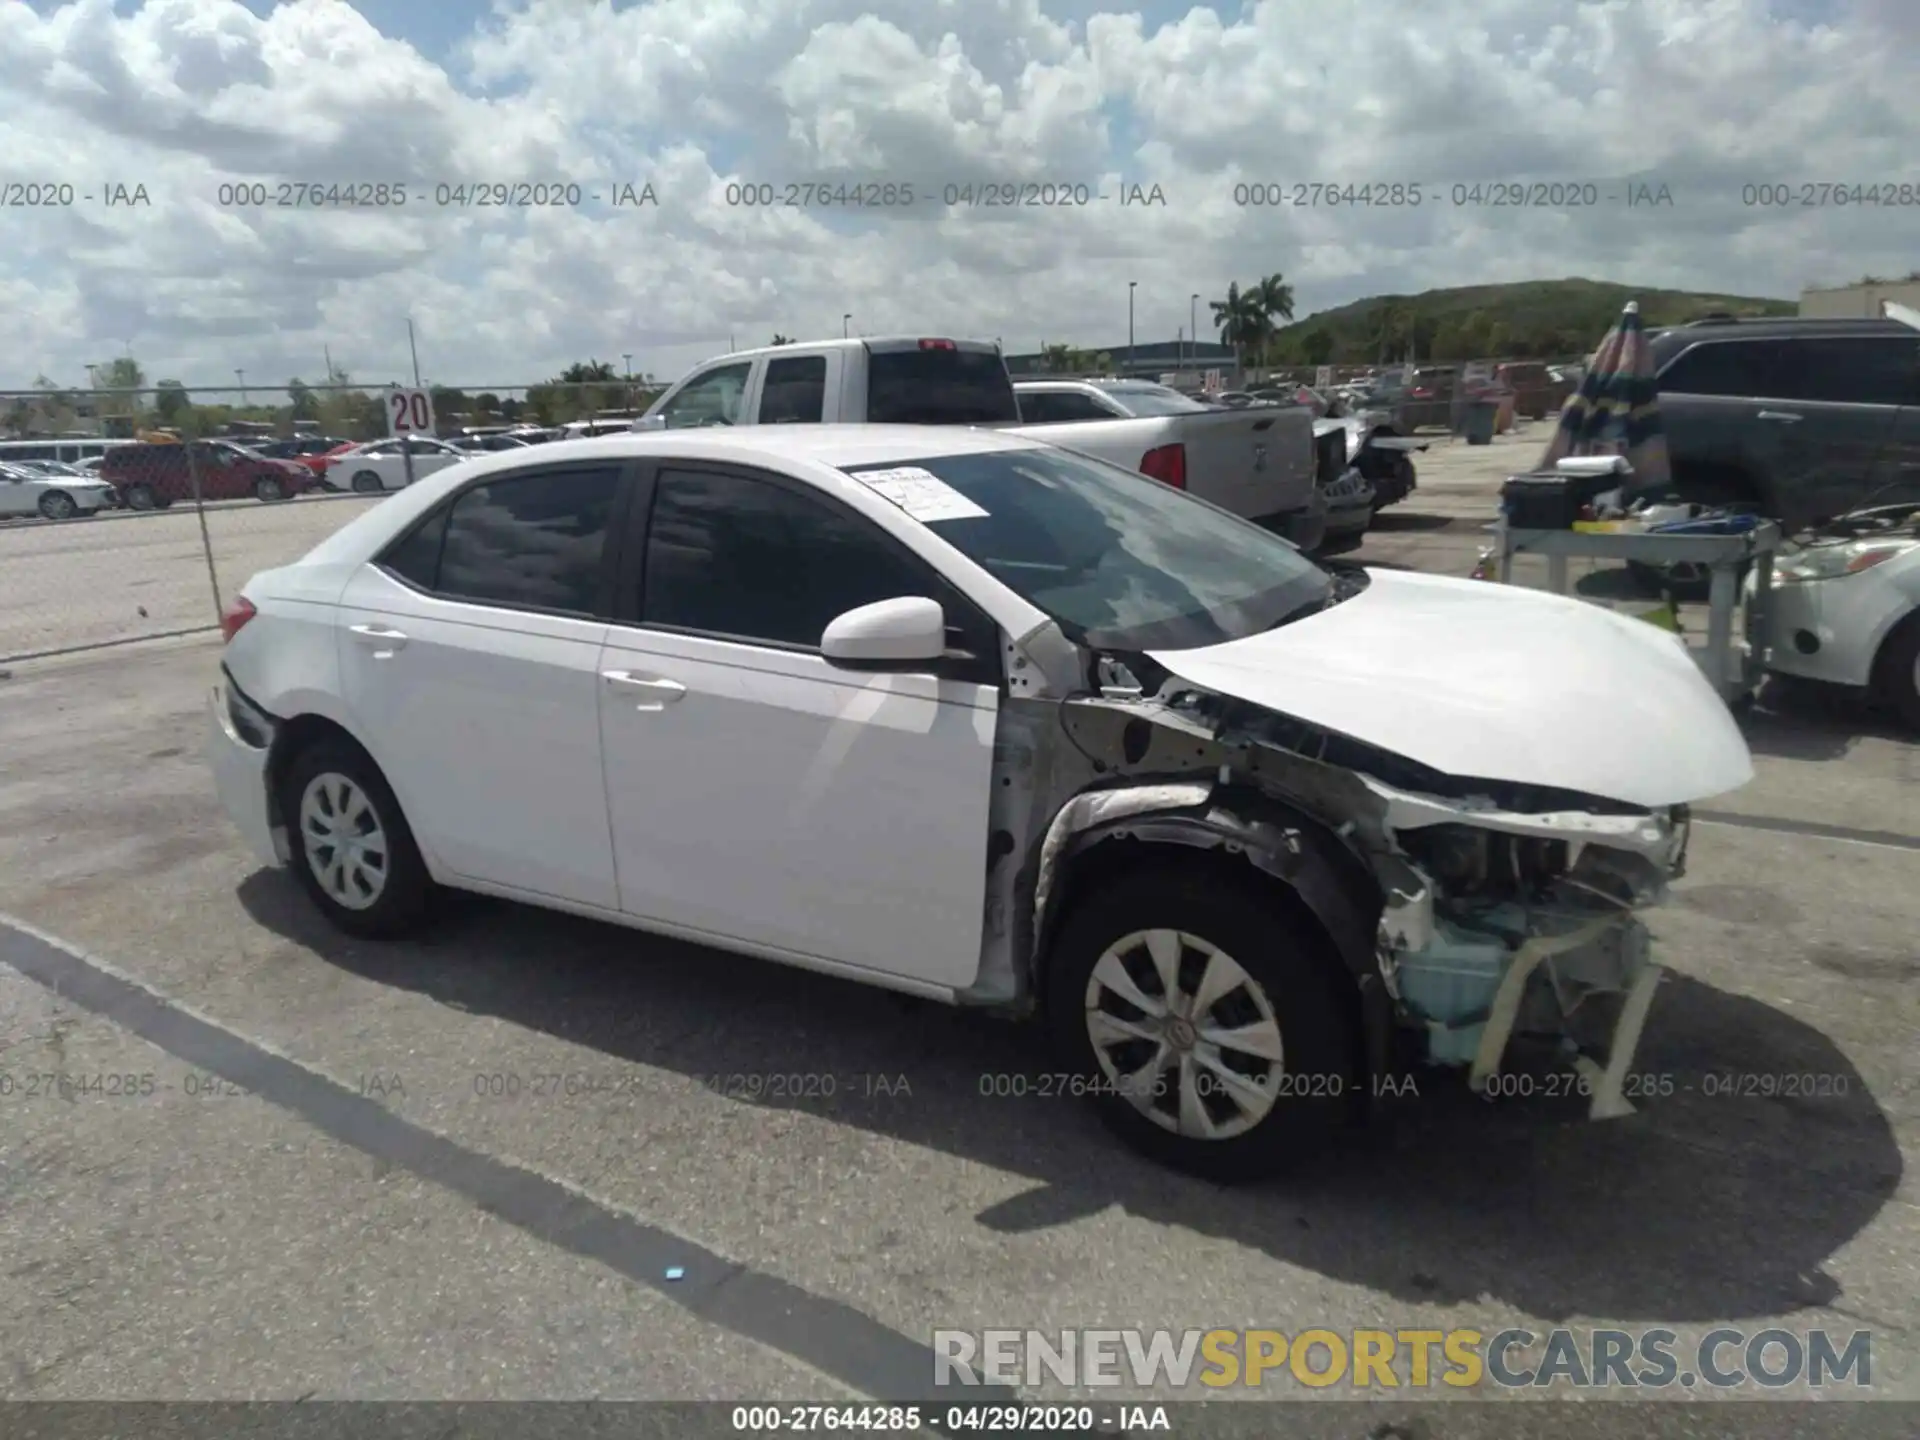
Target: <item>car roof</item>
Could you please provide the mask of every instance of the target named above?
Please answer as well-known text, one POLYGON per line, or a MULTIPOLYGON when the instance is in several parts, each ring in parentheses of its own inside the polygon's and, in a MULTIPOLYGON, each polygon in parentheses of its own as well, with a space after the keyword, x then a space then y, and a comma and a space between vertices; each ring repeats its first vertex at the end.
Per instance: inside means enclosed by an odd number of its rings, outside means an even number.
POLYGON ((768 456, 809 461, 835 468, 892 461, 903 464, 954 454, 978 454, 1039 448, 1043 442, 1026 436, 970 427, 893 424, 789 424, 628 432, 586 439, 559 441, 540 447, 543 464, 548 457, 623 458, 663 454, 753 464, 768 456))
POLYGON ((1657 330, 1650 338, 1651 342, 1666 348, 1707 340, 1890 337, 1920 339, 1920 333, 1901 322, 1887 317, 1810 317, 1793 316, 1703 320, 1657 330))

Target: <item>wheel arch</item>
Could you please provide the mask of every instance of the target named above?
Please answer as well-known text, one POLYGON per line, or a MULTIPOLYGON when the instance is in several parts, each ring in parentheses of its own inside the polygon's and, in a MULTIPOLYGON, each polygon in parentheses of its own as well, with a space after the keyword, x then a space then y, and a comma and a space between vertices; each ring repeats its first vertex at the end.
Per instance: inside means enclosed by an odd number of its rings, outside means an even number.
POLYGON ((1064 918, 1080 903, 1134 871, 1178 866, 1251 889, 1285 915, 1313 928, 1341 964, 1365 1075, 1355 1077, 1364 1095, 1373 1078, 1391 1072, 1395 1006, 1380 970, 1377 937, 1384 896, 1367 866, 1328 826, 1297 808, 1256 791, 1216 792, 1206 804, 1127 815, 1091 826, 1071 837, 1054 862, 1040 916, 1030 978, 1034 993, 1045 994, 1043 972, 1064 918))
POLYGON ((1899 656, 1900 647, 1920 629, 1920 604, 1890 624, 1877 641, 1869 667, 1869 686, 1875 695, 1884 698, 1888 696, 1892 680, 1892 668, 1899 656))

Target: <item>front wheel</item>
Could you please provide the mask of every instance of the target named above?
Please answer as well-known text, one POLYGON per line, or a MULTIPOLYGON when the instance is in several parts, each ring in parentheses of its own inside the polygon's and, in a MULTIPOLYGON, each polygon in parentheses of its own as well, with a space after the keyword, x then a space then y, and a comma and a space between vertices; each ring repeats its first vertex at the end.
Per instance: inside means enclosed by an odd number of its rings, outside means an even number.
POLYGON ((72 518, 77 510, 76 504, 69 494, 59 491, 52 491, 42 496, 38 503, 39 512, 44 517, 51 520, 63 520, 72 518))
POLYGON ((124 502, 129 509, 141 511, 158 509, 156 493, 150 485, 139 483, 126 488, 124 502))
POLYGON ((1898 716, 1905 727, 1920 734, 1920 611, 1899 623, 1884 642, 1875 664, 1875 688, 1881 700, 1898 716))
POLYGON ((1249 883, 1200 871, 1142 871, 1085 898, 1065 921, 1048 963, 1045 1012, 1057 1061, 1087 1087, 1105 1123, 1135 1149, 1174 1168, 1222 1182, 1257 1178, 1290 1168, 1346 1125, 1362 1076, 1349 982, 1326 942, 1249 883))
POLYGON ((275 502, 286 498, 286 490, 284 482, 277 477, 265 476, 256 480, 253 488, 256 498, 262 502, 275 502))
POLYGON ((352 477, 351 488, 354 493, 366 494, 383 492, 385 487, 381 478, 376 472, 362 471, 352 477))
POLYGON ((279 800, 290 840, 290 862, 303 887, 328 920, 346 933, 367 938, 396 938, 416 929, 428 912, 435 888, 396 798, 371 758, 356 746, 337 740, 322 740, 294 757, 283 779, 279 800))

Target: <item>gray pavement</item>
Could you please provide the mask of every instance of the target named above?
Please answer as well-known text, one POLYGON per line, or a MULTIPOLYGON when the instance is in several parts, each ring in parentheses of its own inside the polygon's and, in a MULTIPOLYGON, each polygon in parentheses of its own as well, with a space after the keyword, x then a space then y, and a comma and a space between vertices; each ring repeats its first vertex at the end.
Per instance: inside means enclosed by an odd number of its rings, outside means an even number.
MULTIPOLYGON (((1674 1094, 1630 1119, 1594 1126, 1553 1101, 1478 1102, 1430 1080, 1338 1155, 1287 1181, 1227 1191, 1159 1171, 1117 1148, 1076 1102, 983 1095, 996 1073, 1042 1074, 1046 1060, 1020 1028, 748 960, 502 903, 463 901, 427 939, 392 947, 348 942, 319 924, 286 876, 256 872, 212 800, 198 748, 217 644, 189 639, 14 666, 0 693, 0 909, 61 945, 0 925, 0 1250, 0 1398, 804 1398, 877 1393, 939 1328, 997 1326, 1512 1327, 1664 1324, 1691 1337, 1720 1324, 1874 1331, 1874 1394, 1920 1401, 1920 1189, 1904 1165, 1920 1134, 1913 1037, 1920 1022, 1920 749, 1826 697, 1770 693, 1747 723, 1760 773, 1751 787, 1705 806, 1688 876, 1655 927, 1672 979, 1655 1009, 1640 1068, 1672 1079, 1674 1094), (1816 1098, 1709 1095, 1707 1075, 1825 1076, 1816 1098), (24 1077, 53 1074, 127 1081, 29 1095, 24 1077)), ((1471 565, 1496 474, 1515 467, 1514 443, 1430 452, 1419 494, 1370 536, 1360 558, 1462 575, 1471 565)), ((241 527, 317 524, 358 505, 301 502, 242 513, 241 527)), ((153 520, 123 521, 129 565, 153 520)), ((1489 1433, 1471 1406, 1447 1436, 1489 1433)))

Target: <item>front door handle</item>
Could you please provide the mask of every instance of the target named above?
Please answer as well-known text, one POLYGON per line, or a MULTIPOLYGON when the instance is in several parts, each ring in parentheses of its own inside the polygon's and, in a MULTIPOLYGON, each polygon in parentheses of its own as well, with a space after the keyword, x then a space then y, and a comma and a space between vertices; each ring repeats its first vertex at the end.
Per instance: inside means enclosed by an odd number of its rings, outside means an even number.
POLYGON ((1756 417, 1763 421, 1783 423, 1798 423, 1804 418, 1801 414, 1771 410, 1761 410, 1756 417))
POLYGON ((603 678, 611 685, 648 692, 651 697, 635 706, 640 711, 656 711, 683 698, 687 688, 675 681, 657 677, 637 675, 629 671, 616 670, 603 672, 603 678))
POLYGON ((352 634, 364 644, 377 647, 373 658, 380 659, 390 658, 406 645, 408 637, 401 631, 385 626, 366 624, 357 624, 349 627, 352 634))

